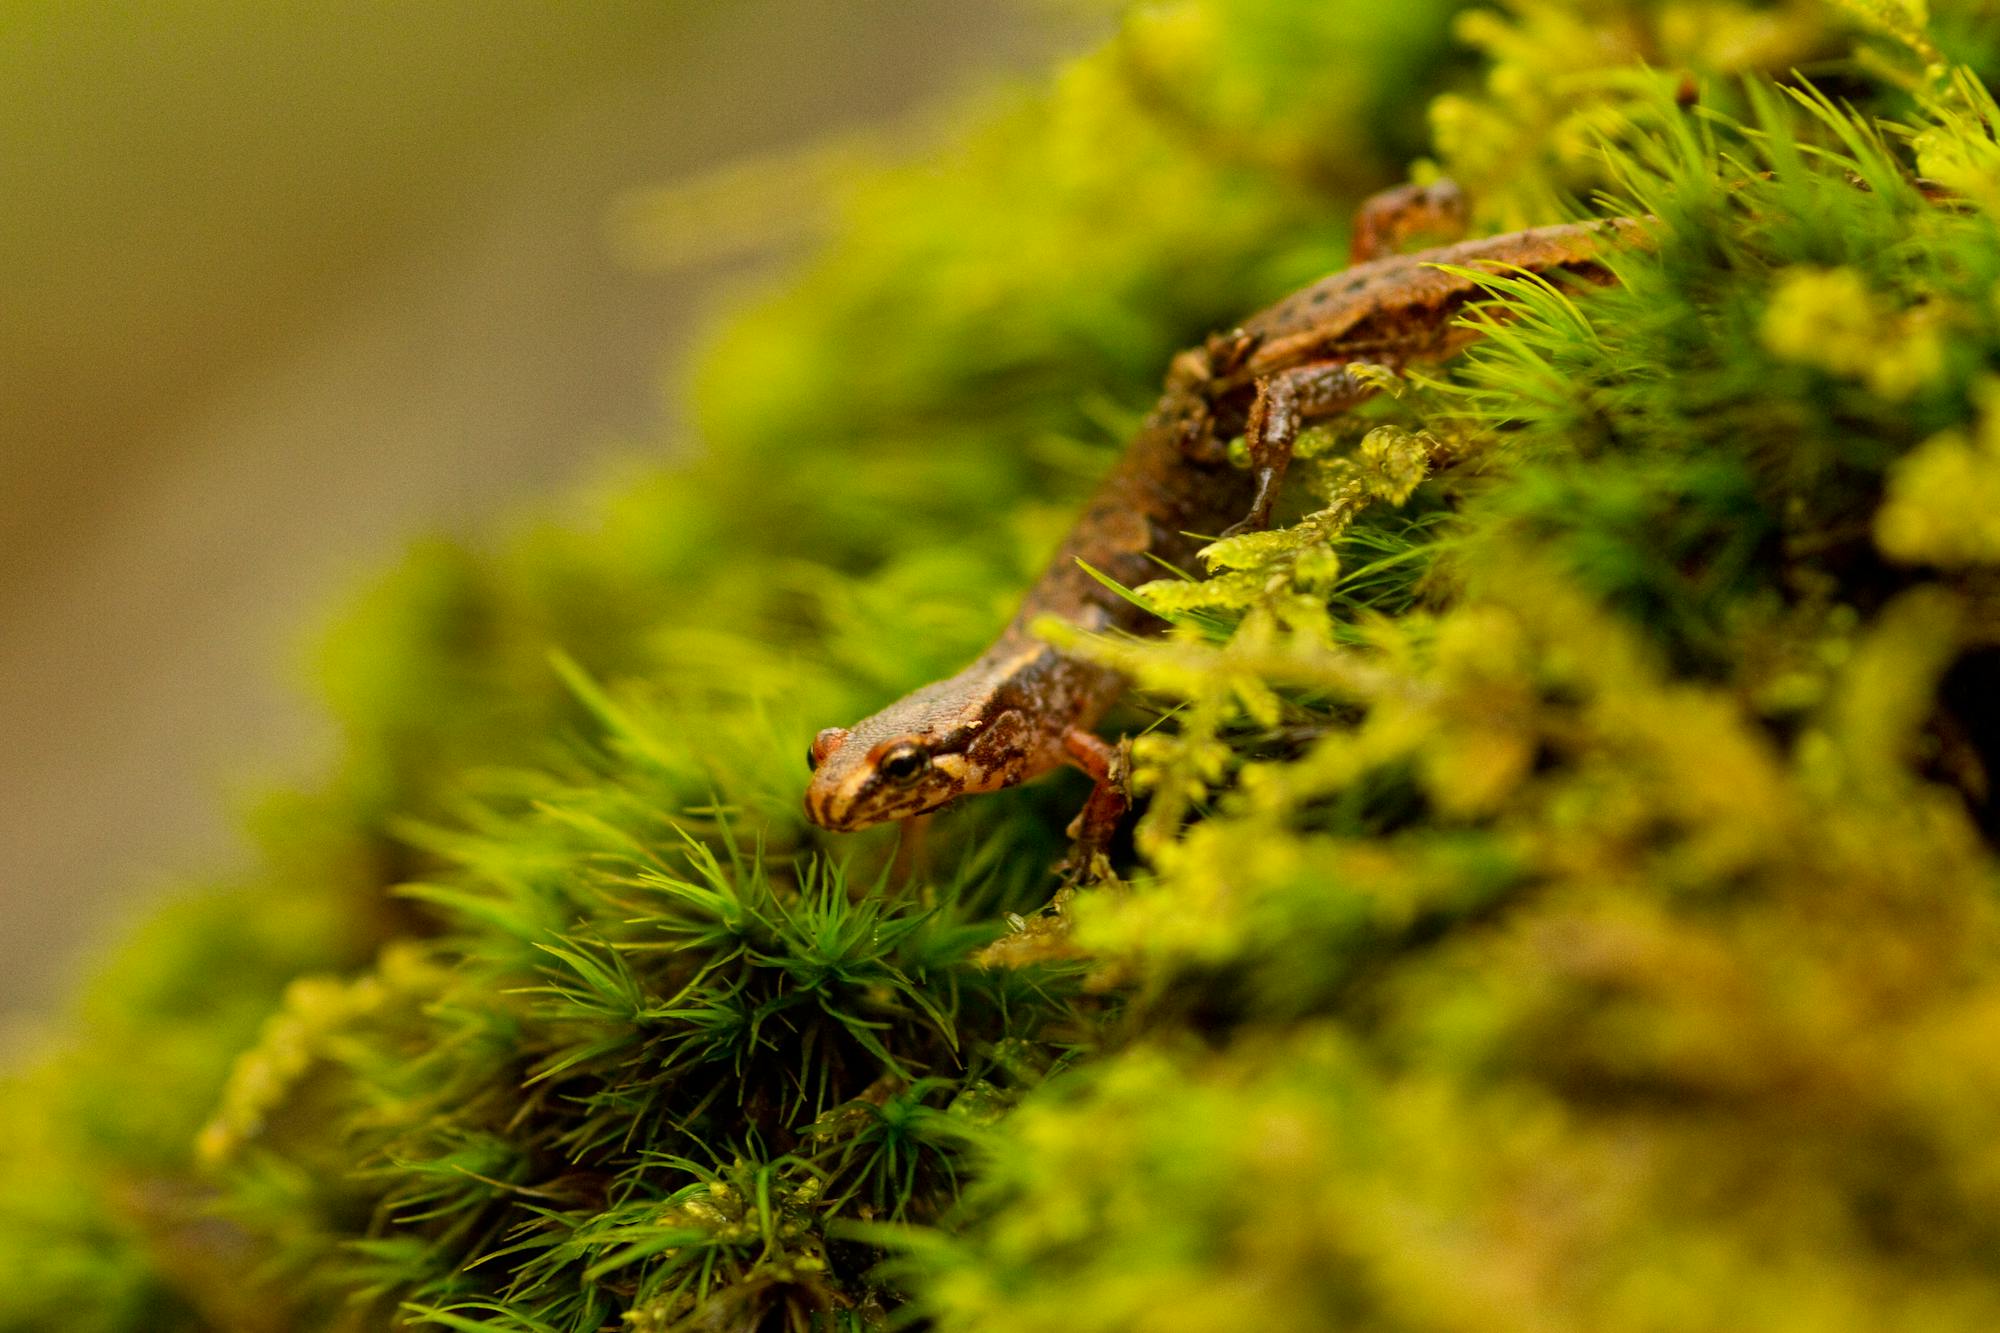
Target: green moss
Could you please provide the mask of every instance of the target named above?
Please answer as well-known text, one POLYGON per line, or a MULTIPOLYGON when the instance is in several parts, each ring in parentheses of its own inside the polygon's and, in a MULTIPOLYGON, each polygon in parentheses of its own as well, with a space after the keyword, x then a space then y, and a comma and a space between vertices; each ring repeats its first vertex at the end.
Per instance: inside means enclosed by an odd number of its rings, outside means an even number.
MULTIPOLYGON (((974 120, 933 157, 858 179, 829 253, 719 336, 700 381, 705 452, 683 469, 617 481, 561 518, 484 548, 421 548, 338 628, 325 664, 347 758, 322 792, 273 805, 259 871, 145 930, 84 1004, 75 1037, 0 1095, 0 1327, 865 1327, 928 1310, 947 1328, 1991 1326, 1994 1271, 1992 827, 1990 411, 2000 334, 1992 108, 1974 74, 1941 83, 1906 14, 1793 5, 1521 4, 1507 10, 1190 0, 1135 8, 1107 48, 974 120), (806 738, 961 664, 998 625, 1143 406, 1171 350, 1340 262, 1347 208, 1423 150, 1428 98, 1437 160, 1480 187, 1492 221, 1551 221, 1591 188, 1658 219, 1655 247, 1615 258, 1619 285, 1585 295, 1495 276, 1493 336, 1474 353, 1306 442, 1289 528, 1212 549, 1216 577, 1146 589, 1182 626, 1160 641, 1090 644, 1140 680, 1134 772, 1148 798, 1123 886, 1049 899, 1075 777, 975 801, 937 824, 928 874, 892 883, 889 836, 816 832, 798 809, 806 738), (1801 63, 1890 128, 1766 80, 1801 63), (1937 208, 1904 180, 1914 162, 1971 204, 1937 208), (1704 105, 1675 105, 1683 69, 1704 105)), ((1987 60, 1970 4, 1928 29, 1947 59, 1987 60)))
MULTIPOLYGON (((1302 546, 1343 537, 1356 508, 1218 552, 1241 581, 1210 584, 1201 607, 1242 617, 1233 634, 1094 648, 1182 707, 1141 757, 1153 875, 1072 905, 1070 947, 1141 997, 1128 1022, 1148 1040, 1031 1099, 1001 1127, 961 1235, 911 1250, 940 1326, 957 1329, 1186 1327, 1985 1328, 1995 1319, 1994 1092, 1978 1058, 2000 996, 2000 934, 1984 768, 1991 592, 1966 504, 1913 483, 1984 428, 2000 240, 1990 213, 1925 204, 1867 125, 1808 97, 1793 105, 1753 88, 1754 132, 1715 118, 1616 164, 1657 227, 1654 248, 1618 258, 1616 287, 1573 297, 1521 279, 1495 281, 1509 320, 1415 411, 1453 443, 1455 465, 1424 485, 1459 497, 1431 549, 1426 605, 1398 617, 1333 624, 1296 575, 1302 546), (1789 145, 1825 135, 1841 147, 1806 158, 1789 145)), ((1360 453, 1335 473, 1377 507, 1399 491, 1360 453)))

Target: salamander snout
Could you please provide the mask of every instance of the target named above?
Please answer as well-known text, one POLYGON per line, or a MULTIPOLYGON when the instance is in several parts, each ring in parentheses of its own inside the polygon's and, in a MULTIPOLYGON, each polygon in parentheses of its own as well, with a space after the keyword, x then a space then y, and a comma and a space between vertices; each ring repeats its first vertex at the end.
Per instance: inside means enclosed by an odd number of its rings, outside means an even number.
POLYGON ((831 831, 847 832, 922 814, 944 805, 964 792, 962 758, 935 754, 923 735, 911 734, 890 737, 871 745, 838 728, 823 731, 812 747, 813 776, 805 795, 805 812, 812 822, 831 831))

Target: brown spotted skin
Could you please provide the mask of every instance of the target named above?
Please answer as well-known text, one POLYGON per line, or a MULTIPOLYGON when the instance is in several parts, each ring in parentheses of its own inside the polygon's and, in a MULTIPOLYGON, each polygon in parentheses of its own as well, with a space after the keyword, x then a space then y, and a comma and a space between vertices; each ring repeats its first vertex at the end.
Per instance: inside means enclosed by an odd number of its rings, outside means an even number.
POLYGON ((1545 276, 1563 275, 1595 282, 1610 280, 1600 257, 1607 246, 1630 245, 1644 239, 1637 221, 1616 219, 1593 223, 1558 225, 1468 241, 1415 254, 1379 259, 1324 278, 1251 318, 1241 330, 1256 340, 1255 349, 1225 381, 1238 387, 1279 371, 1318 360, 1428 359, 1449 355, 1477 335, 1454 324, 1456 316, 1481 293, 1479 283, 1446 268, 1489 270, 1522 269, 1545 276))
MULTIPOLYGON (((949 679, 928 685, 848 729, 830 728, 816 740, 805 812, 821 827, 843 832, 922 815, 961 796, 1018 785, 1067 763, 1087 768, 1099 782, 1090 809, 1115 812, 1124 808, 1108 747, 1091 731, 1125 687, 1123 678, 1107 668, 1065 657, 1035 638, 1029 626, 1048 615, 1090 631, 1153 629, 1159 621, 1092 577, 1085 564, 1127 588, 1161 577, 1168 567, 1192 571, 1197 550, 1247 513, 1263 519, 1284 460, 1267 461, 1252 439, 1253 471, 1229 466, 1222 442, 1243 429, 1274 384, 1325 378, 1329 369, 1366 362, 1394 367, 1447 357, 1478 336, 1455 321, 1481 290, 1477 281, 1433 267, 1516 268, 1550 277, 1601 283, 1611 280, 1598 257, 1605 248, 1643 242, 1637 222, 1615 220, 1529 230, 1360 264, 1315 283, 1173 360, 1162 397, 1000 638, 977 660, 949 679)), ((1297 403, 1299 418, 1338 413, 1359 396, 1307 395, 1297 403)), ((1101 850, 1105 818, 1081 820, 1084 850, 1101 850)))
POLYGON ((1601 284, 1611 280, 1600 256, 1607 249, 1645 243, 1641 224, 1628 218, 1527 230, 1359 264, 1314 283, 1175 359, 1160 412, 1179 421, 1181 449, 1194 457, 1220 456, 1223 441, 1244 430, 1259 383, 1305 367, 1367 363, 1398 369, 1409 364, 1446 359, 1477 339, 1477 332, 1458 323, 1458 316, 1482 294, 1480 284, 1447 268, 1493 271, 1525 270, 1538 275, 1601 284))
POLYGON ((1033 636, 1032 623, 1047 614, 1088 630, 1144 630, 1158 620, 1092 577, 1081 561, 1129 588, 1163 575, 1163 564, 1191 569, 1196 550, 1244 512, 1254 489, 1250 475, 1225 463, 1200 463, 1182 456, 1172 421, 1158 417, 1142 427, 999 639, 971 665, 949 679, 926 686, 842 733, 823 733, 806 799, 807 816, 824 828, 843 832, 926 813, 960 796, 1018 785, 1075 760, 1065 742, 1070 733, 1092 729, 1124 689, 1124 678, 1103 667, 1065 656, 1033 636), (917 745, 930 761, 912 777, 892 781, 878 765, 897 744, 917 745))

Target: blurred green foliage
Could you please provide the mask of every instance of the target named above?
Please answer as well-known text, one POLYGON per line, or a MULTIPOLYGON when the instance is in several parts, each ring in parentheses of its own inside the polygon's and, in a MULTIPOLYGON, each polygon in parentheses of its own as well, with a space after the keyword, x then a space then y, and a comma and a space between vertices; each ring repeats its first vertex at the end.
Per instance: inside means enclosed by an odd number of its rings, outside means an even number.
POLYGON ((2000 1303, 1992 1046, 2000 982, 1988 765, 1999 744, 1991 518, 2000 341, 2000 172, 1975 11, 1633 2, 1373 6, 1186 0, 1134 8, 1109 46, 967 127, 946 151, 856 181, 829 252, 719 337, 702 378, 704 454, 674 473, 619 479, 568 515, 491 547, 417 550, 332 636, 326 671, 348 758, 323 791, 272 806, 261 873, 155 921, 109 964, 69 1036, 0 1095, 0 1326, 27 1328, 863 1328, 917 1312, 953 1329, 1991 1327, 2000 1303), (1604 209, 1654 216, 1654 246, 1613 258, 1618 285, 1584 295, 1497 275, 1486 343, 1306 445, 1291 527, 1213 548, 1214 579, 1144 589, 1179 624, 1158 641, 1077 643, 1138 679, 1136 778, 1149 798, 1122 886, 1047 899, 1075 779, 979 799, 939 823, 930 877, 891 887, 888 835, 823 836, 799 812, 806 738, 960 665, 1001 622, 1178 347, 1340 263, 1346 210, 1424 151, 1429 104, 1436 166, 1479 185, 1494 224, 1551 220, 1597 189, 1604 209), (1804 64, 1859 111, 1770 78, 1804 64), (1918 164, 1966 202, 1935 207, 1907 181, 1918 164))
MULTIPOLYGON (((434 232, 458 201, 486 187, 495 145, 533 133, 583 85, 640 76, 676 44, 699 39, 706 21, 699 6, 608 0, 562 14, 506 0, 439 0, 423 6, 332 7, 303 0, 160 0, 138 12, 116 0, 7 0, 0 4, 0 264, 9 292, 0 309, 0 363, 7 367, 8 391, 0 400, 0 477, 23 504, 73 507, 86 502, 64 478, 74 452, 130 448, 134 433, 194 403, 254 349, 297 337, 388 245, 434 232)), ((66 545, 50 552, 10 525, 10 560, 27 569, 68 557, 66 545)))

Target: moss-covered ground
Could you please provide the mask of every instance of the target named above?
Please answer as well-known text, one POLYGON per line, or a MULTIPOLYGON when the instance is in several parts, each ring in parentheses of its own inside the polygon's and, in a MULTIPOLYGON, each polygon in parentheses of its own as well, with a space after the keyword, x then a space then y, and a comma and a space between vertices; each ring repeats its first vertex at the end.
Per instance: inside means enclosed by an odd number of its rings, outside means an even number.
POLYGON ((415 551, 330 634, 324 675, 346 756, 321 787, 268 802, 255 874, 191 894, 122 944, 41 1057, 0 1085, 0 1327, 27 1329, 950 1329, 1988 1329, 2000 1324, 2000 806, 2000 172, 1997 17, 1983 4, 1587 0, 1329 5, 1313 0, 1181 0, 1133 7, 1110 44, 1007 103, 970 110, 947 149, 854 180, 828 251, 714 338, 693 464, 609 483, 526 532, 415 551), (1003 621, 1182 346, 1341 264, 1352 205, 1412 171, 1462 180, 1490 231, 1596 212, 1649 216, 1650 246, 1613 256, 1617 284, 1583 293, 1496 275, 1487 341, 1308 440, 1281 530, 1214 548, 1211 578, 1142 589, 1176 624, 1159 639, 1072 643, 1128 670, 1141 812, 1114 883, 1051 898, 1076 775, 974 801, 936 822, 923 874, 892 877, 893 832, 828 836, 802 820, 806 741, 962 664, 1003 621))

